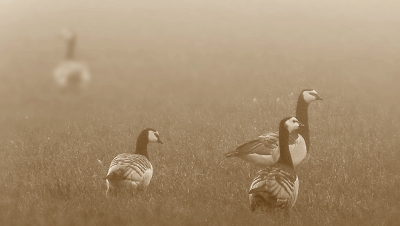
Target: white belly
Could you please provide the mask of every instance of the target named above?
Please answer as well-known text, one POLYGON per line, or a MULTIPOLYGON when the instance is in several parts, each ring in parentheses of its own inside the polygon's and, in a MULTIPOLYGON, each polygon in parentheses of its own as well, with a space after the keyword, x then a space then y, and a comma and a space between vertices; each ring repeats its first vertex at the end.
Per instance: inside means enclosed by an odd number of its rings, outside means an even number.
MULTIPOLYGON (((292 162, 293 160, 293 165, 296 166, 301 163, 304 158, 306 157, 307 153, 306 144, 304 139, 299 134, 299 138, 297 139, 296 140, 294 144, 289 145, 289 150, 291 154, 292 162)), ((276 152, 273 152, 275 163, 279 158, 280 154, 279 147, 278 147, 276 152)))

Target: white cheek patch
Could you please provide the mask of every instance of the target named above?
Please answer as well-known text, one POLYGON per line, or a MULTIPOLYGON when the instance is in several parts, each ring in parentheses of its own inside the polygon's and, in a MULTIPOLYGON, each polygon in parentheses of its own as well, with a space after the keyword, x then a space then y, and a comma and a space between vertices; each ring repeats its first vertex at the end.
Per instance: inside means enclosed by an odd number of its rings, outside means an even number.
POLYGON ((289 132, 290 133, 298 129, 299 127, 299 123, 297 122, 298 120, 294 117, 290 118, 286 123, 286 126, 289 132), (294 124, 293 120, 296 121, 294 124))
POLYGON ((288 129, 289 133, 290 133, 299 128, 299 126, 297 124, 293 123, 291 123, 288 127, 288 129))
POLYGON ((151 131, 149 131, 148 138, 149 142, 157 142, 158 140, 157 135, 156 137, 155 132, 151 131))
POLYGON ((316 97, 313 95, 312 94, 318 95, 316 94, 318 93, 314 90, 310 91, 305 91, 303 94, 304 99, 307 103, 311 103, 311 102, 316 100, 316 97))
POLYGON ((72 31, 71 31, 67 29, 64 29, 60 31, 61 36, 66 39, 68 40, 72 39, 73 35, 72 31))

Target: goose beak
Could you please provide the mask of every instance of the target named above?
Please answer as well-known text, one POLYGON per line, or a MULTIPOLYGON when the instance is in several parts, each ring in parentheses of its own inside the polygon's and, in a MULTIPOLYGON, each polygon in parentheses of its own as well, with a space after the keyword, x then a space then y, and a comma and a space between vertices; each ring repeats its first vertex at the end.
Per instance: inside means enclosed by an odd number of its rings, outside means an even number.
POLYGON ((161 139, 158 138, 157 143, 163 144, 163 141, 162 143, 161 139))
POLYGON ((318 95, 316 95, 316 100, 323 100, 323 98, 322 98, 318 95))
POLYGON ((304 124, 303 124, 299 122, 299 127, 304 127, 304 124))

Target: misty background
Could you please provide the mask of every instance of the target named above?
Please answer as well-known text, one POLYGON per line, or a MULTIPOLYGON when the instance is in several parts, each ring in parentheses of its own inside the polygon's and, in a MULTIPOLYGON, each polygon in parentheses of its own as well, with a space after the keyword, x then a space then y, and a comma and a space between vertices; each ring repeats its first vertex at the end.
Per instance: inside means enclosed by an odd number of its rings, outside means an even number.
MULTIPOLYGON (((93 77, 92 92, 99 94, 118 100, 117 93, 124 96, 123 89, 138 89, 145 93, 149 87, 156 90, 163 84, 159 81, 168 81, 164 92, 179 92, 188 84, 198 83, 201 88, 207 89, 207 85, 222 89, 228 79, 253 79, 269 77, 271 82, 266 88, 285 84, 274 84, 274 77, 287 76, 300 86, 318 85, 318 81, 330 78, 343 78, 342 82, 352 84, 351 88, 385 93, 388 98, 398 96, 400 48, 400 4, 396 1, 305 1, 175 1, 87 1, 34 0, 24 1, 0 0, 0 80, 0 103, 5 108, 21 105, 32 97, 47 100, 53 93, 53 69, 65 56, 65 43, 56 36, 60 28, 70 28, 76 31, 78 37, 76 57, 89 65, 93 77), (142 78, 139 84, 135 78, 142 78)), ((335 79, 340 82, 332 85, 342 86, 341 79, 335 79)))
POLYGON ((399 119, 400 73, 400 1, 370 0, 309 0, 195 1, 173 0, 169 1, 43 0, 0 0, 0 160, 0 225, 120 225, 133 223, 137 225, 257 225, 268 223, 279 225, 398 225, 400 213, 399 119), (272 212, 265 214, 251 213, 248 207, 248 187, 257 169, 241 160, 225 159, 223 154, 267 131, 276 131, 280 118, 294 113, 298 95, 305 88, 315 89, 324 100, 313 103, 309 110, 312 145, 311 153, 296 170, 301 181, 299 197, 291 214, 272 212), (157 129, 165 145, 149 145, 154 174, 148 191, 130 199, 107 199, 105 195, 106 185, 103 179, 107 173, 108 165, 118 153, 133 151, 138 132, 147 127, 157 129), (53 73, 66 56, 66 41, 60 38, 60 29, 70 28, 77 34, 76 59, 89 65, 92 79, 80 94, 59 92, 53 73))

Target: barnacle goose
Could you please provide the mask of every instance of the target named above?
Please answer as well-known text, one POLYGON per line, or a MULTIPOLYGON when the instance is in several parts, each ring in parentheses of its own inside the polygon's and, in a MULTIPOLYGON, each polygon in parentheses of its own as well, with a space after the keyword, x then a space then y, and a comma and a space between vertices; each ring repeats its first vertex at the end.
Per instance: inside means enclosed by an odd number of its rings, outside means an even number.
POLYGON ((91 76, 89 69, 86 64, 75 59, 75 52, 76 40, 77 38, 75 33, 71 30, 67 29, 63 29, 60 33, 60 37, 64 39, 67 45, 67 49, 65 59, 61 62, 58 65, 55 69, 53 75, 61 93, 71 92, 76 93, 80 92, 81 88, 87 84, 90 80, 91 76))
POLYGON ((279 125, 279 133, 280 155, 278 161, 272 165, 268 166, 264 169, 257 172, 257 175, 254 179, 250 187, 249 191, 250 209, 253 211, 260 207, 275 208, 289 209, 293 207, 296 201, 298 195, 299 183, 298 177, 295 170, 289 150, 289 136, 290 132, 294 131, 304 126, 294 117, 287 117, 282 119, 279 125))
POLYGON ((147 148, 149 142, 163 143, 159 136, 159 132, 151 128, 147 128, 140 133, 137 139, 135 154, 125 153, 119 154, 112 160, 106 177, 107 189, 106 195, 117 195, 119 191, 129 191, 144 190, 149 184, 153 174, 153 167, 149 159, 147 148))
MULTIPOLYGON (((224 154, 225 157, 237 157, 256 165, 264 167, 275 163, 279 157, 279 149, 277 148, 279 145, 279 140, 278 133, 274 132, 261 135, 256 139, 243 144, 238 147, 233 151, 224 154)), ((290 134, 289 143, 289 148, 294 166, 296 166, 304 159, 310 148, 310 139, 308 117, 308 108, 309 104, 317 100, 323 100, 314 89, 304 89, 300 94, 298 98, 296 110, 296 117, 305 125, 300 129, 290 134)))

